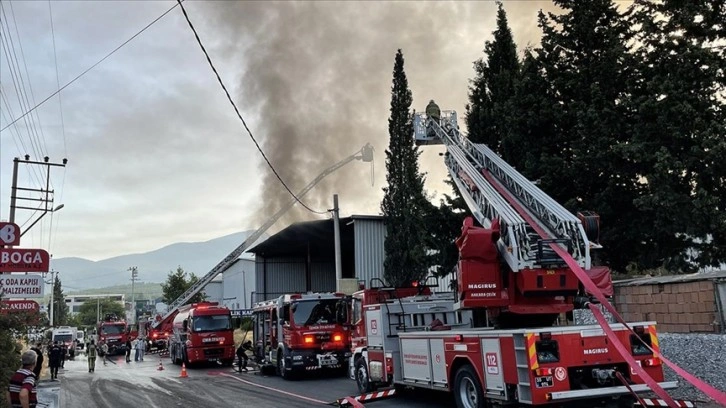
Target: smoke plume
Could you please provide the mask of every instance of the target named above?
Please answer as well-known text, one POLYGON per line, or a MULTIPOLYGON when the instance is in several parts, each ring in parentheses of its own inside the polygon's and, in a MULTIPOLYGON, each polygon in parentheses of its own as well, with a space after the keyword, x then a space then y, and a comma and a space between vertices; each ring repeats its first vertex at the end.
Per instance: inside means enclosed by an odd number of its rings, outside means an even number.
MULTIPOLYGON (((371 187, 370 164, 354 162, 330 175, 302 200, 314 209, 323 210, 332 208, 332 194, 339 193, 342 214, 378 214, 385 180, 385 150, 388 144, 388 123, 394 53, 401 47, 405 58, 405 68, 414 99, 414 109, 422 110, 431 98, 444 110, 456 109, 462 125, 469 81, 473 75, 472 62, 483 56, 484 43, 495 28, 496 4, 492 2, 242 2, 205 3, 207 26, 214 24, 216 46, 239 67, 236 99, 271 162, 293 191, 297 192, 324 169, 358 150, 369 141, 375 148, 375 180, 371 187)), ((529 43, 538 44, 540 32, 536 25, 537 11, 542 8, 553 8, 550 2, 505 3, 519 52, 529 43)), ((257 226, 291 198, 263 162, 256 176, 264 180, 258 208, 252 219, 257 226)), ((438 154, 442 149, 424 148, 420 170, 427 172, 428 193, 447 192, 443 162, 438 154)), ((315 219, 297 204, 277 226, 295 221, 315 219)))

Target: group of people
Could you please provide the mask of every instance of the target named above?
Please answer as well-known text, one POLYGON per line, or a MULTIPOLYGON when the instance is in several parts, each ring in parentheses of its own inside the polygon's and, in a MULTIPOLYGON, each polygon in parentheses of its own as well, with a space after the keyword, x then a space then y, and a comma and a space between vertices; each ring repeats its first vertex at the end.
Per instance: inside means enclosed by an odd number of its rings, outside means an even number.
POLYGON ((131 357, 131 350, 135 350, 134 357, 134 362, 144 361, 144 354, 146 350, 146 339, 142 336, 132 341, 129 338, 126 342, 126 362, 129 363, 131 362, 130 355, 131 357))

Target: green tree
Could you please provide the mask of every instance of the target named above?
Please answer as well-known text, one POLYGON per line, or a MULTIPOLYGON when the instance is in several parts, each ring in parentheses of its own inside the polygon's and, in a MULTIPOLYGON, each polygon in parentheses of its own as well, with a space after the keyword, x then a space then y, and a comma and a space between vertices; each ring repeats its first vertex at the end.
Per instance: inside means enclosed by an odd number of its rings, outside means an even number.
POLYGON ((453 196, 446 194, 437 207, 432 204, 428 207, 427 220, 429 242, 426 246, 430 249, 429 264, 434 270, 436 276, 445 276, 454 271, 460 254, 454 241, 460 236, 463 220, 470 213, 460 193, 449 176, 445 181, 455 191, 453 196))
POLYGON ((474 142, 486 144, 495 151, 500 152, 502 141, 506 138, 508 126, 507 120, 511 114, 511 106, 515 83, 519 69, 516 47, 503 5, 498 1, 497 28, 493 33, 494 39, 485 43, 486 62, 481 58, 474 63, 475 77, 471 82, 466 119, 469 138, 474 142))
MULTIPOLYGON (((200 279, 193 273, 189 273, 187 278, 187 271, 186 273, 180 265, 176 271, 170 271, 167 278, 166 282, 162 284, 162 295, 165 303, 169 304, 178 298, 200 279)), ((200 291, 189 300, 187 304, 191 303, 202 302, 206 297, 203 291, 200 291)))
POLYGON ((93 326, 98 322, 98 318, 103 319, 106 314, 115 314, 120 317, 124 316, 125 314, 124 306, 117 302, 109 299, 93 299, 82 303, 76 316, 79 326, 93 326))
POLYGON ((553 96, 552 125, 554 130, 548 139, 538 138, 535 142, 541 143, 540 156, 530 170, 540 176, 540 187, 572 211, 594 210, 601 215, 604 227, 600 237, 606 248, 604 255, 614 269, 621 270, 636 254, 634 248, 640 235, 633 227, 633 220, 638 217, 632 203, 636 196, 634 184, 636 176, 630 163, 621 152, 630 144, 627 131, 628 113, 622 101, 628 96, 628 81, 633 60, 627 44, 630 38, 629 26, 611 0, 594 0, 585 2, 573 0, 554 0, 563 9, 560 15, 540 13, 539 24, 543 31, 541 46, 537 51, 538 63, 550 90, 549 96, 553 96))
MULTIPOLYGON (((56 276, 54 280, 53 287, 53 322, 54 326, 66 325, 68 316, 69 308, 65 301, 61 280, 56 276)), ((51 306, 49 301, 48 308, 50 314, 51 306)))
POLYGON ((670 271, 693 271, 697 266, 718 265, 726 259, 726 186, 723 181, 726 166, 726 103, 724 97, 726 60, 723 49, 718 47, 717 40, 726 36, 726 1, 692 2, 637 0, 631 9, 631 25, 638 28, 635 39, 640 46, 634 51, 639 63, 634 66, 629 107, 635 114, 630 132, 633 137, 624 152, 635 171, 638 195, 634 202, 639 214, 630 224, 640 232, 638 240, 631 243, 638 252, 638 257, 633 260, 639 270, 663 266, 670 271))
POLYGON ((404 59, 400 48, 395 57, 389 125, 389 146, 386 152, 387 186, 383 191, 382 211, 386 219, 386 227, 384 271, 384 277, 389 284, 399 286, 421 278, 426 275, 428 269, 426 251, 426 226, 425 219, 427 210, 431 204, 427 201, 424 191, 424 176, 419 172, 418 163, 419 150, 414 146, 412 116, 410 110, 412 96, 404 69, 404 59))
MULTIPOLYGON (((23 333, 27 332, 27 323, 37 321, 40 317, 38 312, 15 312, 11 313, 0 310, 0 388, 4 394, 12 374, 21 367, 20 354, 22 350, 22 345, 18 341, 23 333)), ((5 406, 6 402, 4 395, 0 400, 0 406, 5 406)))

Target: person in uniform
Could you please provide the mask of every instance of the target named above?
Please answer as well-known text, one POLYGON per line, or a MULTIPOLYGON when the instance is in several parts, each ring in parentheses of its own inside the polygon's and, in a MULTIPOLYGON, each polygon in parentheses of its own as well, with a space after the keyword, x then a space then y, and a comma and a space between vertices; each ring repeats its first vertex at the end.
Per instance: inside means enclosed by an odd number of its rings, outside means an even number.
POLYGON ((86 351, 87 356, 89 373, 95 371, 95 363, 97 355, 97 348, 95 344, 95 341, 92 339, 89 344, 86 351))
POLYGON ((51 347, 49 351, 49 365, 51 373, 51 380, 57 380, 58 369, 60 368, 61 364, 62 354, 62 350, 57 341, 55 341, 51 347))
POLYGON ((36 385, 40 380, 41 372, 44 359, 42 349, 42 343, 38 343, 36 347, 30 348, 35 352, 37 356, 36 364, 33 369, 36 379, 36 385))
POLYGON ((434 119, 437 123, 440 121, 441 114, 440 110, 438 106, 434 101, 435 100, 430 100, 429 104, 427 105, 426 110, 425 112, 427 117, 434 119))
POLYGON ((252 342, 248 340, 248 341, 241 343, 236 352, 238 359, 239 372, 242 372, 242 370, 247 371, 247 366, 248 360, 247 351, 252 351, 252 342))

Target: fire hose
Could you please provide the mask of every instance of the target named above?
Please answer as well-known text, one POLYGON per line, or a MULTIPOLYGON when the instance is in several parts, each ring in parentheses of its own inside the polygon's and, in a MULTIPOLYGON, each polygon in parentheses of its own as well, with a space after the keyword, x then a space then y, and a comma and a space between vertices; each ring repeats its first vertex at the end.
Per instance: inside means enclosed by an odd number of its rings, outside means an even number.
MULTIPOLYGON (((678 408, 679 406, 661 386, 641 367, 614 333, 601 311, 593 305, 589 304, 590 309, 609 339, 634 372, 641 377, 650 388, 671 407, 678 408)), ((626 322, 586 273, 567 251, 552 241, 550 246, 566 263, 584 286, 588 293, 594 296, 631 334, 636 334, 626 322)), ((721 405, 726 406, 726 394, 681 368, 664 357, 660 352, 653 349, 650 345, 643 343, 652 353, 674 371, 709 397, 721 405)), ((481 172, 489 182, 517 211, 524 220, 544 239, 551 239, 549 235, 523 208, 493 177, 486 169, 481 172)))

